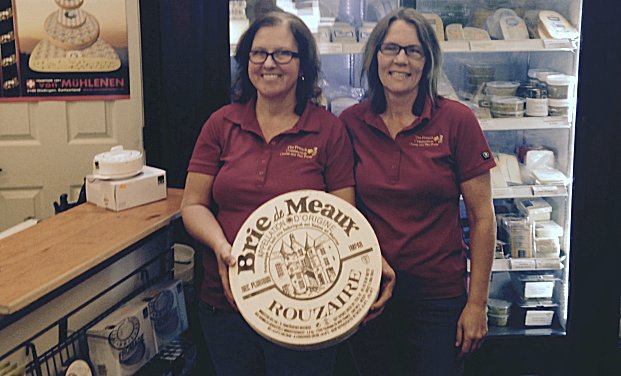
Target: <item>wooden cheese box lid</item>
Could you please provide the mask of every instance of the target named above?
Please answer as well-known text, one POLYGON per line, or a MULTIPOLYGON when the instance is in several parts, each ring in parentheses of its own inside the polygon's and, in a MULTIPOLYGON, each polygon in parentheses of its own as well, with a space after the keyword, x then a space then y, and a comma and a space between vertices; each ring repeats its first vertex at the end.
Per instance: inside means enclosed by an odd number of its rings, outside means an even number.
POLYGON ((237 261, 235 266, 229 269, 230 285, 239 310, 244 318, 254 330, 267 339, 285 347, 308 350, 327 347, 338 343, 354 333, 378 295, 381 281, 381 254, 377 238, 369 223, 357 209, 345 201, 333 195, 321 191, 303 190, 283 194, 263 204, 243 224, 232 246, 232 253, 237 261))

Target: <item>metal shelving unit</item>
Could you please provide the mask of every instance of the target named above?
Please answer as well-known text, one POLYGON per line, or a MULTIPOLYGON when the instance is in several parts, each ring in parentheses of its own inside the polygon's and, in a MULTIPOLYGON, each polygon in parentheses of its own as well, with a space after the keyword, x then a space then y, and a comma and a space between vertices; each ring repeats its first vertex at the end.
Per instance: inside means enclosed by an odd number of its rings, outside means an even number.
POLYGON ((133 298, 149 286, 163 279, 172 277, 172 249, 165 253, 147 262, 141 267, 126 275, 93 297, 43 329, 0 357, 0 365, 22 351, 28 362, 23 366, 25 374, 31 376, 49 376, 64 375, 66 368, 73 360, 80 359, 90 362, 89 352, 86 333, 92 326, 133 298), (81 311, 96 303, 107 294, 132 278, 137 278, 140 283, 136 289, 77 330, 72 331, 68 329, 68 323, 70 319, 81 311), (42 353, 37 352, 36 339, 53 332, 57 334, 58 340, 56 344, 42 353), (149 274, 149 268, 159 265, 160 271, 158 278, 151 278, 149 274))

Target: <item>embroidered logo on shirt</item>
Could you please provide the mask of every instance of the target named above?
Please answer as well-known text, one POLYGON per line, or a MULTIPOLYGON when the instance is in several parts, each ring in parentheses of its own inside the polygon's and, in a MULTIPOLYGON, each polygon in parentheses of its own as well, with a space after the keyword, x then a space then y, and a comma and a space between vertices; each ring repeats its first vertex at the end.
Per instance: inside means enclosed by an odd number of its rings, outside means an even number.
POLYGON ((443 141, 443 135, 426 136, 424 135, 415 135, 410 144, 415 147, 436 147, 441 145, 443 141))
POLYGON ((288 145, 285 151, 281 152, 279 156, 289 156, 299 158, 307 159, 311 159, 316 156, 318 151, 318 147, 309 148, 303 147, 296 145, 288 145))
POLYGON ((485 151, 481 153, 482 158, 485 160, 486 160, 490 159, 491 155, 488 151, 485 151))

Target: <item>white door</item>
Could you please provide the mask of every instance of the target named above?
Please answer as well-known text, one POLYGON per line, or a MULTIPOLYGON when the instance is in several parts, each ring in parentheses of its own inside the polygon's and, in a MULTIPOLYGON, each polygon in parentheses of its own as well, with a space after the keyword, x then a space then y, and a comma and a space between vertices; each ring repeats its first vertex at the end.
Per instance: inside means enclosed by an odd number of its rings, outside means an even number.
POLYGON ((70 202, 76 201, 85 176, 90 173, 93 156, 107 150, 116 145, 123 145, 126 149, 143 150, 142 138, 143 112, 139 14, 139 0, 126 0, 126 6, 130 71, 130 99, 111 101, 85 101, 75 102, 55 101, 0 103, 0 231, 21 222, 28 217, 43 219, 54 214, 53 202, 59 200, 61 193, 68 193, 70 202))

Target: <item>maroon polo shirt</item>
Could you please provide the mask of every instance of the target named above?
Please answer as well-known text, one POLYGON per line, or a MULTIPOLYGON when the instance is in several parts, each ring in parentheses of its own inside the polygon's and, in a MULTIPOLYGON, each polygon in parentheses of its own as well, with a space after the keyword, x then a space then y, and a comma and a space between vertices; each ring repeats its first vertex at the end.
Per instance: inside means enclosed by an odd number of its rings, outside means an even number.
MULTIPOLYGON (((283 193, 303 189, 331 191, 353 186, 353 154, 348 134, 339 119, 321 107, 308 103, 303 113, 293 128, 273 138, 269 143, 265 142, 256 117, 254 108, 255 100, 244 104, 236 103, 224 107, 212 114, 203 127, 195 146, 188 168, 189 172, 200 173, 214 176, 212 192, 214 211, 228 241, 232 244, 245 219, 263 203, 283 193)), ((205 252, 203 260, 205 270, 201 296, 203 300, 219 309, 230 310, 231 308, 225 299, 213 252, 205 252)))
POLYGON ((463 240, 459 213, 460 183, 485 173, 495 165, 491 152, 476 117, 467 107, 455 101, 440 98, 436 107, 432 106, 430 98, 427 98, 423 111, 414 123, 406 128, 393 141, 382 118, 373 112, 368 101, 349 108, 340 115, 349 132, 354 149, 357 204, 376 232, 384 256, 398 274, 407 285, 413 297, 424 299, 435 299, 455 297, 465 293, 466 264, 464 252, 466 246, 463 240))

